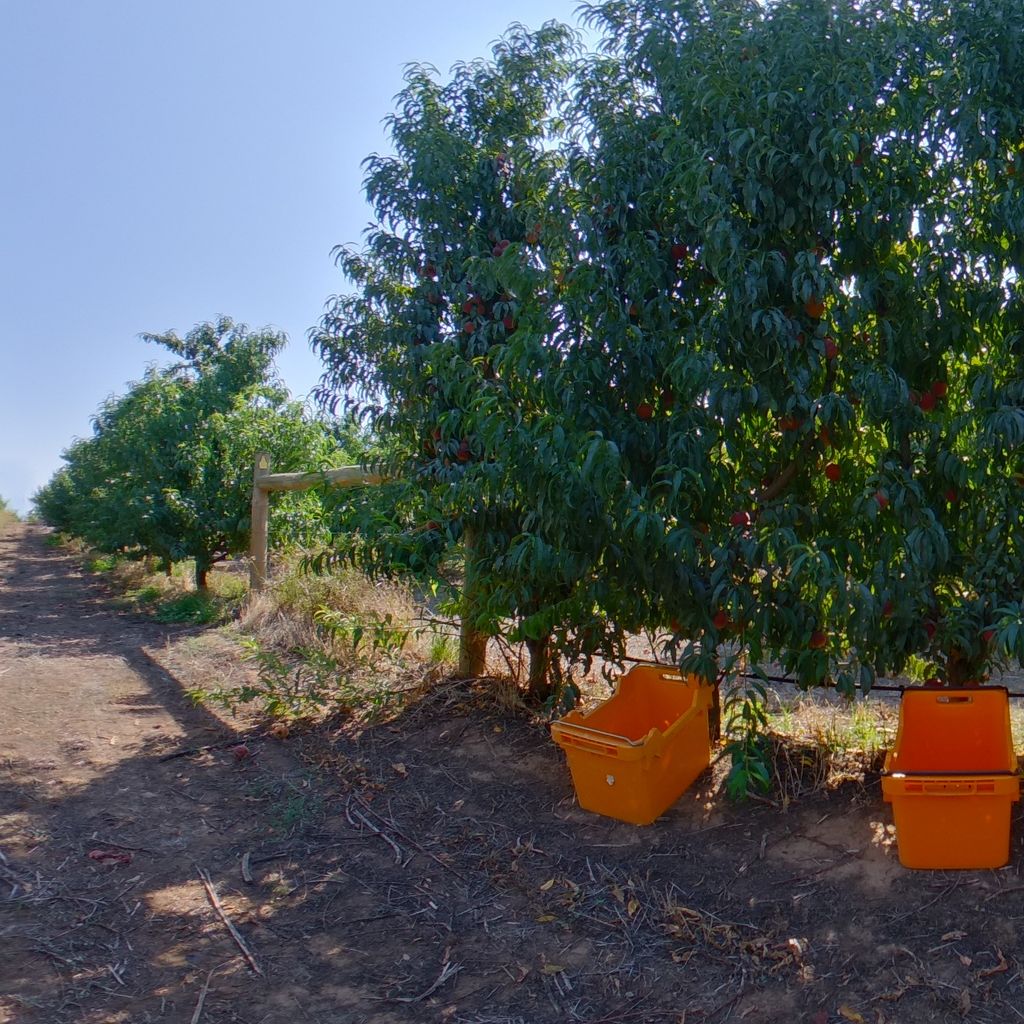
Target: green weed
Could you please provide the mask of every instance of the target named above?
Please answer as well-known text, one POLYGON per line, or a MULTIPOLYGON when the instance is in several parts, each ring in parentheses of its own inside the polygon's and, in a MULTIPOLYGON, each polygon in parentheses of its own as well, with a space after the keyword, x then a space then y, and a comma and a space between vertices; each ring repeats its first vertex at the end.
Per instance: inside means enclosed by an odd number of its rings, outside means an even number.
POLYGON ((849 720, 847 724, 847 734, 851 742, 844 748, 870 751, 881 749, 887 745, 888 739, 874 710, 864 702, 853 703, 849 720))
POLYGON ((246 796, 251 800, 264 804, 267 822, 273 830, 279 833, 291 834, 324 819, 324 800, 310 788, 312 779, 305 775, 298 780, 291 778, 267 778, 251 783, 245 787, 246 796))
POLYGON ((766 708, 766 679, 735 676, 728 680, 722 701, 723 723, 731 763, 726 785, 727 792, 731 799, 742 800, 753 792, 767 793, 771 786, 771 774, 769 766, 769 747, 765 733, 768 723, 766 708))
POLYGON ((283 798, 272 807, 269 817, 271 827, 280 833, 289 835, 303 828, 308 822, 320 820, 323 814, 323 800, 312 794, 294 793, 283 798))
POLYGON ((117 556, 102 554, 91 556, 87 561, 86 566, 87 571, 96 574, 105 574, 114 572, 118 567, 120 560, 117 556))
POLYGON ((178 595, 161 603, 154 612, 154 618, 160 623, 189 623, 205 625, 220 622, 229 617, 223 603, 214 597, 195 592, 178 595))
POLYGON ((313 621, 324 637, 333 643, 349 649, 353 655, 357 655, 368 640, 373 653, 396 654, 402 650, 413 631, 408 627, 397 625, 390 611, 382 616, 375 613, 354 614, 341 612, 326 606, 320 606, 313 612, 313 621))
POLYGON ((194 701, 214 704, 235 713, 242 705, 256 704, 263 713, 272 717, 287 719, 304 718, 339 712, 352 713, 358 711, 370 719, 378 717, 394 704, 398 695, 382 681, 355 683, 348 669, 333 655, 318 647, 297 648, 285 657, 251 637, 242 640, 246 660, 255 663, 258 680, 235 688, 214 690, 194 689, 188 693, 194 701))
POLYGON ((236 603, 244 599, 248 592, 248 581, 243 576, 214 572, 209 578, 209 585, 211 590, 222 601, 236 603))
POLYGON ((782 704, 768 715, 768 727, 774 733, 796 739, 811 740, 830 755, 860 751, 872 753, 886 748, 893 738, 895 708, 887 715, 883 706, 873 701, 853 700, 839 704, 823 703, 807 697, 799 697, 782 704))
POLYGON ((431 663, 439 665, 452 665, 458 661, 459 651, 458 639, 446 634, 436 633, 430 638, 429 651, 429 659, 431 663))

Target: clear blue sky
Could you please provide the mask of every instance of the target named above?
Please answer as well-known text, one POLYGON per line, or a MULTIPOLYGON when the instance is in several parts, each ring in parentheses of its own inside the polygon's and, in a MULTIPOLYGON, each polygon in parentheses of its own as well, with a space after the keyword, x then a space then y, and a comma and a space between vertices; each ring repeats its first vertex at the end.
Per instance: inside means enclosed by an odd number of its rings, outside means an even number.
POLYGON ((90 431, 90 416, 108 394, 122 392, 160 352, 137 339, 140 332, 184 331, 223 313, 254 328, 272 324, 292 339, 279 366, 294 394, 306 395, 320 373, 305 338, 328 296, 345 288, 328 255, 336 243, 358 241, 370 215, 361 193, 362 159, 387 147, 382 127, 409 61, 428 62, 445 71, 456 61, 484 55, 510 21, 535 27, 552 18, 574 23, 577 0, 517 0, 509 6, 457 0, 439 4, 389 0, 184 0, 168 4, 122 0, 0 0, 0 361, 0 496, 27 512, 31 493, 59 466, 62 448, 90 431))

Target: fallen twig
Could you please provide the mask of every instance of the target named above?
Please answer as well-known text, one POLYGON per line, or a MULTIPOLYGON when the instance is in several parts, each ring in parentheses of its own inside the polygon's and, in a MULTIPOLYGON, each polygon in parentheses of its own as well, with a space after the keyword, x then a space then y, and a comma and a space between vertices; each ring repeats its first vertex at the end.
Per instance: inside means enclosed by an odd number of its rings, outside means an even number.
POLYGON ((208 974, 200 993, 191 1019, 190 1024, 199 1024, 203 1009, 204 1004, 214 972, 212 969, 208 974))
POLYGON ((426 990, 414 997, 391 997, 387 1001, 408 1004, 414 1004, 422 1001, 430 996, 449 980, 462 970, 462 966, 445 961, 437 978, 426 990))
POLYGON ((846 864, 852 859, 859 855, 859 851, 853 853, 849 853, 826 865, 813 871, 789 878, 777 884, 786 886, 801 883, 821 875, 846 864))
POLYGON ((740 991, 724 1002, 704 1014, 704 1022, 709 1020, 723 1011, 732 1007, 746 994, 745 990, 742 986, 740 991))
POLYGON ((685 1016, 684 1012, 681 1017, 679 1009, 647 1009, 642 1009, 612 1014, 593 1019, 587 1024, 618 1024, 622 1021, 640 1018, 644 1021, 648 1021, 655 1017, 674 1017, 678 1020, 682 1020, 685 1016))
POLYGON ((216 743, 192 748, 187 748, 164 755, 158 758, 158 764, 175 759, 194 755, 246 743, 257 738, 253 736, 237 736, 231 739, 216 743))
POLYGON ((888 927, 902 920, 919 914, 940 901, 947 896, 957 888, 959 884, 959 880, 955 880, 932 899, 921 905, 891 918, 886 923, 888 927))
POLYGON ((241 862, 241 872, 243 880, 248 884, 252 884, 254 880, 250 868, 251 851, 246 851, 243 855, 241 862))
POLYGON ((382 838, 394 851, 396 864, 401 864, 403 860, 403 855, 401 849, 398 844, 360 812, 351 808, 349 803, 346 807, 346 815, 353 824, 352 819, 353 815, 372 832, 382 838))
POLYGON ((230 920, 222 907, 214 889, 209 873, 202 868, 197 868, 201 880, 209 901, 216 912, 228 930, 253 972, 259 976, 263 977, 263 972, 235 926, 230 920))
POLYGON ((406 910, 400 910, 393 912, 366 917, 352 919, 347 917, 344 918, 346 924, 352 924, 365 923, 402 916, 408 916, 406 910))
POLYGON ((351 836, 343 837, 332 843, 320 846, 308 846, 304 849, 297 847, 286 849, 262 856, 251 858, 250 865, 257 865, 291 857, 301 854, 310 856, 342 846, 347 842, 357 841, 365 838, 361 831, 351 836))
POLYGON ((986 896, 983 902, 988 902, 992 900, 1006 895, 1024 890, 1024 886, 1013 886, 1000 889, 986 896))
MULTIPOLYGON (((394 823, 389 822, 389 827, 415 849, 464 882, 468 880, 459 871, 429 851, 425 849, 395 826, 394 823)), ((374 811, 358 797, 353 797, 357 803, 369 813, 383 822, 384 820, 378 813, 374 811)))

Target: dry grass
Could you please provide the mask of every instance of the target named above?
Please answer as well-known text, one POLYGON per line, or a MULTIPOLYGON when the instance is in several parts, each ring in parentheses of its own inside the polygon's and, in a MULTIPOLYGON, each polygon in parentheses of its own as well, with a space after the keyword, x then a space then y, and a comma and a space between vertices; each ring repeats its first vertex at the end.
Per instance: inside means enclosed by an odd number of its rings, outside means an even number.
POLYGON ((129 596, 151 587, 154 593, 158 592, 163 596, 170 596, 185 592, 187 581, 182 574, 169 576, 155 572, 153 566, 144 560, 117 560, 103 556, 93 556, 88 563, 90 570, 106 574, 117 589, 129 596))
MULTIPOLYGON (((889 748, 895 739, 899 721, 900 694, 879 692, 850 701, 828 691, 788 694, 776 690, 770 695, 769 718, 773 732, 792 739, 812 742, 833 751, 874 755, 889 748)), ((1014 745, 1018 755, 1024 755, 1024 700, 1010 699, 1010 722, 1014 745)), ((1005 680, 1000 682, 1016 692, 1024 689, 1019 680, 1005 680)))
POLYGON ((776 690, 770 693, 768 713, 772 731, 781 736, 812 742, 821 747, 841 753, 856 752, 871 754, 887 748, 894 738, 898 724, 899 702, 889 697, 858 697, 850 701, 828 691, 821 691, 788 695, 776 690))
POLYGON ((5 529, 21 519, 14 510, 9 506, 4 498, 0 495, 0 530, 5 529))
POLYGON ((1010 707, 1010 711, 1011 731, 1013 736, 1015 749, 1019 756, 1024 754, 1024 701, 1020 700, 1011 700, 1010 707))
POLYGON ((895 738, 899 715, 899 701, 881 697, 846 699, 827 691, 786 694, 777 689, 769 692, 769 763, 772 774, 772 793, 785 805, 808 794, 828 791, 848 782, 863 783, 866 775, 880 770, 886 750, 895 738))
POLYGON ((421 611, 408 590, 395 584, 373 582, 357 571, 349 569, 333 574, 320 576, 303 573, 297 557, 275 580, 266 592, 250 596, 241 610, 239 625, 241 629, 258 637, 262 642, 280 650, 317 649, 336 655, 345 653, 329 630, 318 624, 327 610, 330 623, 346 620, 364 625, 367 637, 376 628, 395 633, 395 639, 403 639, 402 649, 409 653, 421 653, 420 635, 425 626, 421 611))

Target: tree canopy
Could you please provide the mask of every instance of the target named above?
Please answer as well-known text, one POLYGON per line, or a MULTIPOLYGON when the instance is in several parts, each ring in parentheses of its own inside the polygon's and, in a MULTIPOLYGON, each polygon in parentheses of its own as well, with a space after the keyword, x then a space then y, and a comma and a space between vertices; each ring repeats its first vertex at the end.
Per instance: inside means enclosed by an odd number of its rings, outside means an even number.
POLYGON ((339 250, 339 263, 356 290, 335 300, 312 340, 325 359, 324 398, 347 395, 397 444, 394 469, 404 477, 391 517, 378 517, 341 553, 388 572, 396 546, 415 543, 429 569, 471 530, 471 559, 486 594, 481 627, 534 641, 543 674, 549 645, 569 666, 595 651, 618 655, 629 632, 666 627, 683 668, 707 677, 780 663, 806 686, 833 681, 844 693, 906 668, 961 686, 1022 655, 1024 372, 1020 266, 1024 250, 1024 7, 1008 0, 977 5, 869 0, 783 0, 769 4, 728 0, 617 0, 584 9, 601 46, 585 55, 567 28, 513 29, 488 60, 457 67, 447 83, 425 68, 411 68, 390 125, 395 155, 371 157, 365 187, 376 217, 363 248, 339 250))
MULTIPOLYGON (((281 464, 313 469, 331 465, 337 446, 327 425, 306 415, 300 403, 292 402, 274 374, 273 359, 287 339, 272 331, 252 332, 226 318, 194 327, 183 340, 173 333, 143 336, 179 357, 170 367, 151 369, 123 395, 107 399, 95 416, 93 436, 75 442, 65 453, 65 465, 33 499, 40 516, 51 525, 83 538, 99 550, 136 557, 154 556, 166 563, 194 558, 197 587, 205 588, 207 572, 215 562, 247 550, 253 463, 257 451, 266 450, 281 464)), ((273 538, 323 539, 320 507, 316 494, 291 494, 281 497, 273 521, 273 538)))

